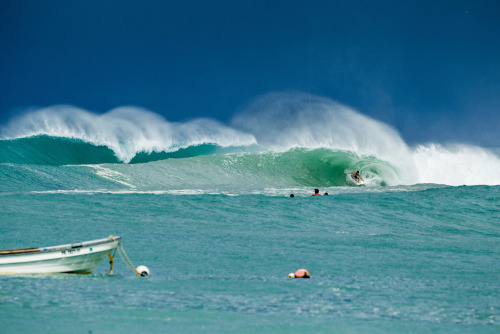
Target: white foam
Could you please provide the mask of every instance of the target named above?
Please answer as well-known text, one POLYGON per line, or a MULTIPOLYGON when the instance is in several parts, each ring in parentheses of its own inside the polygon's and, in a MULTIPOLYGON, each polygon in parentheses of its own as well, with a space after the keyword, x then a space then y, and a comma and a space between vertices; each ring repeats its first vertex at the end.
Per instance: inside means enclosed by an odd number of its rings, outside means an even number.
POLYGON ((124 185, 132 189, 136 189, 136 186, 130 183, 130 177, 123 174, 117 171, 107 168, 106 168, 101 165, 85 165, 92 168, 96 170, 95 171, 96 175, 108 180, 124 185))
POLYGON ((414 183, 435 183, 451 185, 500 185, 500 159, 490 150, 475 146, 454 144, 446 146, 435 144, 429 144, 416 147, 413 153, 413 158, 417 174, 417 178, 414 183))

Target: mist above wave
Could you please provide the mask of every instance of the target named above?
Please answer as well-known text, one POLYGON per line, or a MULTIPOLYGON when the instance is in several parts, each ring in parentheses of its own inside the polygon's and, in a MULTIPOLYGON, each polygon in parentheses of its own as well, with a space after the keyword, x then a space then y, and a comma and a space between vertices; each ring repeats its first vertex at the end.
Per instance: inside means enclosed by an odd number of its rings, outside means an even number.
POLYGON ((353 152, 359 156, 373 156, 380 160, 386 161, 398 167, 402 171, 403 180, 397 180, 406 183, 415 178, 413 162, 411 158, 411 151, 394 128, 361 114, 350 108, 328 99, 302 93, 271 93, 257 99, 246 109, 234 117, 231 123, 233 127, 246 132, 253 133, 259 144, 274 150, 287 150, 291 148, 298 147, 314 149, 321 148, 353 152))

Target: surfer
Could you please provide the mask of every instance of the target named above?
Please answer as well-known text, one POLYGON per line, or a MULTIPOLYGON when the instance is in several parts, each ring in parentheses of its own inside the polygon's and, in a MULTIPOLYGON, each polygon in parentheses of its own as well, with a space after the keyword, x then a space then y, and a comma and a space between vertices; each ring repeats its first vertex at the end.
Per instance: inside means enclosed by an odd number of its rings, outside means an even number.
POLYGON ((361 177, 359 171, 355 171, 357 172, 352 172, 351 174, 354 179, 358 181, 364 181, 361 177))
POLYGON ((310 196, 321 196, 321 194, 319 194, 319 189, 315 188, 317 189, 314 189, 314 191, 315 193, 310 196))

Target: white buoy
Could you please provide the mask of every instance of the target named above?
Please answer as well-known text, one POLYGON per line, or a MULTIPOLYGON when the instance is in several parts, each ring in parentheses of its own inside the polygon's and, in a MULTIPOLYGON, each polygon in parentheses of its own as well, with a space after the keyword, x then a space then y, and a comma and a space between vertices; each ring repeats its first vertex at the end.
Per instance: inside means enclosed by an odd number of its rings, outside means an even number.
POLYGON ((143 265, 141 265, 137 267, 136 270, 140 275, 140 276, 147 277, 150 275, 150 271, 149 268, 143 265))
POLYGON ((295 274, 293 273, 289 273, 288 276, 288 278, 295 278, 295 274))

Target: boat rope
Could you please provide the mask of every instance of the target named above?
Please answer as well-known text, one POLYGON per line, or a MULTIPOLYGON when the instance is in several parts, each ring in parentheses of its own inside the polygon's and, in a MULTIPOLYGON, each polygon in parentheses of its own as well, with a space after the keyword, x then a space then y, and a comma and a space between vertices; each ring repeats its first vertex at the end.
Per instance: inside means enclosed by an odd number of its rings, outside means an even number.
POLYGON ((138 276, 142 275, 137 271, 129 258, 126 253, 121 244, 115 237, 111 235, 111 236, 108 237, 115 242, 116 248, 120 257, 127 267, 132 271, 138 276))
POLYGON ((113 273, 113 268, 114 260, 113 256, 109 251, 108 255, 109 259, 110 267, 109 275, 112 275, 113 273))

